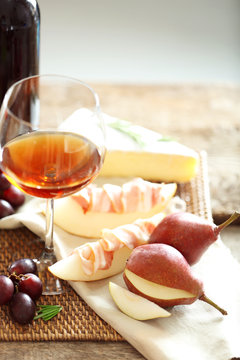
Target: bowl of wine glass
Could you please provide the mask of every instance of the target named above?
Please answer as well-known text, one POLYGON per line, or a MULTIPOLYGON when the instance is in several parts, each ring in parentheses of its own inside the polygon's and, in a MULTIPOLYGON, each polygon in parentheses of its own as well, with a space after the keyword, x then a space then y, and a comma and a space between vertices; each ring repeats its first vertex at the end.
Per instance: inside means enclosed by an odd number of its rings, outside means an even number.
POLYGON ((0 163, 1 169, 9 181, 25 193, 34 197, 46 199, 46 223, 45 248, 38 260, 39 271, 43 274, 44 294, 56 294, 61 292, 61 287, 58 279, 51 279, 51 275, 46 269, 56 260, 54 254, 53 239, 54 200, 70 195, 82 189, 94 180, 98 174, 103 164, 105 153, 105 138, 104 123, 100 108, 98 95, 89 85, 77 79, 56 75, 39 75, 26 78, 12 85, 7 92, 3 101, 0 114, 0 163))

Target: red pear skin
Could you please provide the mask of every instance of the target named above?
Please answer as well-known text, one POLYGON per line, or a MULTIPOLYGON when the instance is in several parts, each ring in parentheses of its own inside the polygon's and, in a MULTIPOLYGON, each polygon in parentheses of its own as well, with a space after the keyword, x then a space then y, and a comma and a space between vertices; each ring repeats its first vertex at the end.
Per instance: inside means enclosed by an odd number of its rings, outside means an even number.
POLYGON ((172 246, 181 252, 190 265, 192 265, 199 261, 201 257, 208 247, 217 240, 220 232, 223 229, 240 216, 239 212, 236 212, 226 221, 222 224, 218 226, 213 223, 206 220, 205 219, 191 213, 185 212, 178 212, 166 216, 158 225, 150 236, 149 243, 163 243, 172 246))
MULTIPOLYGON (((194 298, 183 298, 170 300, 147 298, 152 301, 163 307, 167 307, 182 304, 190 304, 196 301, 203 293, 202 289, 203 285, 202 282, 193 276, 189 265, 181 253, 173 247, 163 244, 146 244, 138 247, 134 249, 129 258, 126 265, 126 268, 141 277, 152 282, 173 288, 185 290, 193 294, 194 298)), ((132 285, 124 274, 124 280, 130 291, 139 293, 139 291, 132 285)))
POLYGON ((171 307, 177 305, 193 304, 197 299, 207 302, 219 310, 222 314, 227 315, 226 311, 220 308, 204 295, 203 282, 194 275, 190 266, 182 254, 176 249, 168 245, 156 243, 158 244, 153 244, 141 245, 134 249, 129 258, 126 265, 127 269, 142 278, 161 285, 172 288, 185 290, 193 294, 195 296, 191 298, 167 299, 156 299, 142 293, 132 284, 124 273, 123 276, 125 283, 130 291, 146 298, 162 307, 171 307))

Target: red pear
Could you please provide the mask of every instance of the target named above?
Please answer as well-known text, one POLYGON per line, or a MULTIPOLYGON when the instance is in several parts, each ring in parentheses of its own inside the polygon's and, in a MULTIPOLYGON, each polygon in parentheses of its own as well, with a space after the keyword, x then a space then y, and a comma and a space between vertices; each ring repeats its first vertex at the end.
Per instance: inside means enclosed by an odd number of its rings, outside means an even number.
POLYGON ((129 258, 126 265, 123 276, 125 282, 129 290, 136 294, 142 296, 164 308, 184 304, 191 304, 198 299, 206 302, 213 306, 225 316, 227 312, 214 303, 205 295, 203 287, 203 282, 194 275, 190 266, 186 260, 180 252, 171 246, 164 244, 146 244, 138 247, 134 249, 129 258))
POLYGON ((192 265, 199 261, 199 260, 208 247, 217 240, 220 232, 227 226, 240 216, 239 212, 236 212, 227 220, 222 224, 218 226, 213 223, 206 220, 205 219, 193 214, 185 212, 178 212, 166 216, 158 225, 153 232, 150 237, 149 243, 164 243, 172 246, 181 252, 190 265, 192 265))

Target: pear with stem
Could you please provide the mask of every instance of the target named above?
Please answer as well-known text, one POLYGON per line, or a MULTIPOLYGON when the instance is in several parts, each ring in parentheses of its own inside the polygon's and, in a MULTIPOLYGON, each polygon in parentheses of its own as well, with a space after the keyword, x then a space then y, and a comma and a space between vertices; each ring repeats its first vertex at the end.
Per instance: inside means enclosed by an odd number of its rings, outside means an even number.
POLYGON ((224 315, 227 315, 227 311, 221 308, 206 296, 204 289, 203 282, 198 278, 194 274, 191 267, 181 253, 171 246, 164 244, 146 244, 138 247, 134 249, 129 258, 126 265, 123 276, 125 282, 129 290, 138 295, 142 296, 151 301, 164 308, 179 305, 186 305, 194 303, 198 299, 207 303, 215 308, 224 315))
POLYGON ((193 214, 186 212, 180 212, 167 215, 158 225, 153 232, 150 237, 149 243, 163 243, 172 246, 181 252, 190 265, 192 265, 199 261, 201 257, 208 247, 218 239, 220 232, 234 221, 239 218, 240 214, 236 211, 225 222, 218 226, 213 223, 208 221, 205 219, 193 214))

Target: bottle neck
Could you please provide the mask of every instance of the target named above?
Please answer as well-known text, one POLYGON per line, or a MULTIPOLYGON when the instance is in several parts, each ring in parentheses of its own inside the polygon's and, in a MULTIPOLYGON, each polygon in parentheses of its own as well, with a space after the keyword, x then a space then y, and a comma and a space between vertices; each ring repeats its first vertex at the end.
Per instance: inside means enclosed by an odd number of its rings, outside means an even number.
POLYGON ((0 85, 0 107, 4 96, 9 87, 15 82, 23 78, 40 73, 39 72, 39 55, 40 33, 40 12, 36 0, 0 0, 0 85))
POLYGON ((35 0, 0 0, 0 26, 2 30, 9 31, 21 28, 29 28, 36 25, 40 22, 40 13, 37 1, 35 0))

